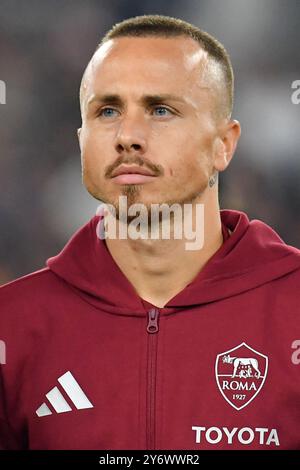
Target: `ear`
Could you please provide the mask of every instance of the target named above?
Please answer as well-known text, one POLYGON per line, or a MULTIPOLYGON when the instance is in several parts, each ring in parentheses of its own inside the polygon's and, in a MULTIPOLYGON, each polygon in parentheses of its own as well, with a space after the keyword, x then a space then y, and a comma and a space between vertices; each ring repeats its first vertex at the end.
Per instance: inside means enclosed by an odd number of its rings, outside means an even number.
POLYGON ((80 140, 81 128, 78 128, 77 131, 77 135, 79 142, 79 146, 80 144, 80 140))
POLYGON ((219 134, 215 142, 214 157, 214 168, 220 172, 225 170, 229 164, 234 154, 241 132, 241 128, 240 123, 236 120, 232 120, 222 125, 219 134))

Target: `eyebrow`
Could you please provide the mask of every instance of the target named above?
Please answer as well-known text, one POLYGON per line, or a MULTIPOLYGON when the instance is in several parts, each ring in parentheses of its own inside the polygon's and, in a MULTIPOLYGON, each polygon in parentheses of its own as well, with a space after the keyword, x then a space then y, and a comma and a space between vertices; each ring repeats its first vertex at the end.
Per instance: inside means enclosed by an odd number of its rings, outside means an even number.
MULTIPOLYGON (((164 102, 168 100, 186 103, 186 101, 182 97, 171 94, 162 94, 158 95, 145 95, 140 98, 139 102, 144 105, 148 105, 158 104, 164 102)), ((102 95, 94 95, 89 99, 87 103, 88 107, 95 102, 102 104, 107 104, 122 105, 123 101, 120 95, 114 94, 106 94, 102 95)))

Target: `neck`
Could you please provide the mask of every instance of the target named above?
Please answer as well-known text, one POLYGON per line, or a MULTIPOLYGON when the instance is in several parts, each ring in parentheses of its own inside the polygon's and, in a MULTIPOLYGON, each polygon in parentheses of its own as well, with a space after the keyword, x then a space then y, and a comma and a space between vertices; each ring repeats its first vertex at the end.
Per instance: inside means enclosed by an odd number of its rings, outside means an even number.
MULTIPOLYGON (((218 202, 213 200, 204 202, 204 225, 201 219, 200 228, 203 232, 203 245, 196 249, 187 249, 187 243, 191 244, 191 240, 184 236, 180 239, 160 239, 156 240, 148 239, 106 239, 106 245, 112 257, 123 273, 131 283, 140 297, 154 305, 161 308, 172 298, 187 286, 193 280, 223 243, 222 229, 218 202)), ((196 220, 196 204, 200 202, 194 202, 192 211, 193 217, 193 232, 200 224, 196 220)))

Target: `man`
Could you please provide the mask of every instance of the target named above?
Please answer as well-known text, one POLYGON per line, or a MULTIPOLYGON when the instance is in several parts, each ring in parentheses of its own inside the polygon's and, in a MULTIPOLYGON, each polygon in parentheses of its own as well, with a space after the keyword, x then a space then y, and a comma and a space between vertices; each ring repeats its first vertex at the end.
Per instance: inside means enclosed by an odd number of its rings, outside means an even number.
POLYGON ((300 381, 297 366, 300 333, 298 299, 300 256, 298 249, 286 245, 270 227, 258 220, 250 221, 245 213, 232 210, 220 210, 218 199, 218 174, 228 168, 240 135, 240 124, 231 118, 233 95, 233 75, 229 57, 223 46, 211 36, 180 20, 155 15, 133 18, 116 25, 104 38, 89 63, 83 77, 80 91, 82 126, 78 133, 82 157, 83 181, 91 195, 105 204, 103 211, 77 232, 59 255, 47 261, 47 267, 0 288, 0 337, 6 346, 6 362, 1 365, 1 447, 9 449, 300 449, 300 381), (120 230, 134 222, 133 212, 124 213, 123 196, 128 208, 139 203, 141 233, 147 235, 170 220, 170 237, 106 236, 115 222, 120 230), (157 220, 152 219, 152 208, 163 204, 190 211, 182 212, 191 229, 203 232, 202 244, 195 249, 187 249, 188 234, 182 230, 179 238, 173 236, 179 223, 174 213, 168 216, 159 208, 157 220))

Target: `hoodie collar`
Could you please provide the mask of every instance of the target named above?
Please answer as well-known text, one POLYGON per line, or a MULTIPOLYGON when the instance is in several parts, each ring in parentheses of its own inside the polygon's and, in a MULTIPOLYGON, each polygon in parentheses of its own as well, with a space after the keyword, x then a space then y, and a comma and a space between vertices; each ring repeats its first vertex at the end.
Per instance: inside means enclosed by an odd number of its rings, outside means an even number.
MULTIPOLYGON (((170 313, 180 308, 217 301, 255 288, 295 270, 300 267, 300 251, 293 247, 286 245, 273 229, 261 221, 257 220, 250 221, 244 212, 233 210, 221 210, 220 213, 223 229, 224 242, 190 284, 169 301, 162 310, 170 313), (230 236, 226 235, 225 227, 232 232, 230 236)), ((50 270, 65 281, 73 289, 88 302, 99 308, 112 313, 130 315, 145 315, 145 306, 132 285, 122 272, 111 256, 104 241, 97 236, 98 226, 101 217, 95 215, 88 223, 77 231, 58 255, 47 260, 47 265, 50 270)))

